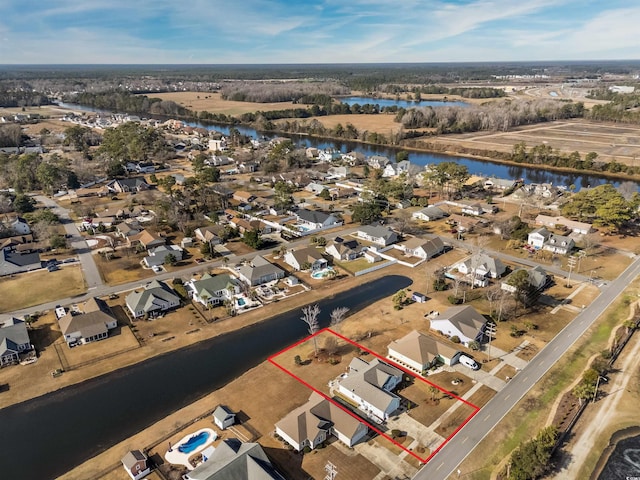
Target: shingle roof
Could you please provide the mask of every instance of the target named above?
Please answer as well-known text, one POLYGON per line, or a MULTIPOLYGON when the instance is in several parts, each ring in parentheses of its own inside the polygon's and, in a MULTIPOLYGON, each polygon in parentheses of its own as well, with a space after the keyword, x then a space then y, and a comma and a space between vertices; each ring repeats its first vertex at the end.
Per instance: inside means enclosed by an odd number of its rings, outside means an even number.
POLYGON ((412 360, 423 365, 430 364, 434 359, 440 355, 450 359, 456 354, 458 350, 416 330, 414 330, 401 338, 393 341, 388 347, 390 354, 392 350, 412 360))
POLYGON ((124 466, 130 471, 136 463, 140 461, 147 461, 147 456, 139 450, 134 450, 127 452, 121 461, 124 466))
POLYGON ((307 222, 312 223, 316 223, 323 224, 331 215, 321 211, 314 211, 302 209, 295 213, 299 218, 307 222))
POLYGON ((464 306, 459 306, 451 307, 448 309, 441 315, 434 320, 436 321, 447 320, 468 338, 474 339, 482 327, 486 324, 487 320, 471 306, 468 305, 464 306))
POLYGON ((7 341, 7 344, 13 343, 14 350, 17 345, 29 344, 30 341, 25 322, 15 317, 11 317, 0 322, 0 342, 7 341))
POLYGON ((284 276, 284 271, 279 267, 269 262, 263 256, 257 256, 252 260, 251 264, 241 266, 238 273, 252 283, 256 280, 271 274, 275 274, 284 276))
POLYGON ((145 289, 139 292, 135 291, 126 296, 126 302, 128 307, 135 312, 142 311, 148 312, 155 309, 154 306, 156 305, 155 300, 160 299, 166 302, 179 302, 179 298, 170 287, 169 287, 163 282, 155 280, 146 285, 145 289))
POLYGON ((200 297, 206 293, 212 298, 215 296, 215 292, 227 289, 231 286, 236 286, 237 282, 236 279, 228 274, 224 274, 212 276, 208 274, 204 274, 201 279, 193 282, 193 286, 200 297))

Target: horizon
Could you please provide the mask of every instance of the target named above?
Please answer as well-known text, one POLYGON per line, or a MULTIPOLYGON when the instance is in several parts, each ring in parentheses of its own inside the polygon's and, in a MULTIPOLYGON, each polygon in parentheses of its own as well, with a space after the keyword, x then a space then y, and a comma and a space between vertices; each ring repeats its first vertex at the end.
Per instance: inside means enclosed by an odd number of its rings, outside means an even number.
POLYGON ((532 0, 523 4, 508 0, 414 0, 400 4, 377 0, 354 0, 346 4, 333 0, 314 0, 302 3, 289 0, 249 0, 235 4, 217 0, 194 0, 187 8, 169 0, 94 0, 90 2, 75 0, 56 0, 47 4, 34 0, 2 0, 3 17, 0 21, 0 57, 5 65, 280 65, 423 64, 454 63, 628 61, 637 59, 640 43, 636 30, 640 7, 629 0, 613 0, 607 2, 568 0, 532 0))

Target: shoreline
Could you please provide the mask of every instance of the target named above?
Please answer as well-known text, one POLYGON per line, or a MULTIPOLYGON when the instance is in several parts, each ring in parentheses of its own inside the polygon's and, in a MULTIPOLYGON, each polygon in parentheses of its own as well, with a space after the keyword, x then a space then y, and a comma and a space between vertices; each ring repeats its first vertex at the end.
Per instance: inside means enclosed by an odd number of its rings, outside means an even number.
POLYGON ((618 445, 618 443, 629 438, 640 436, 640 426, 630 426, 618 430, 611 435, 607 445, 601 454, 589 478, 592 480, 597 480, 605 466, 608 462, 618 445))

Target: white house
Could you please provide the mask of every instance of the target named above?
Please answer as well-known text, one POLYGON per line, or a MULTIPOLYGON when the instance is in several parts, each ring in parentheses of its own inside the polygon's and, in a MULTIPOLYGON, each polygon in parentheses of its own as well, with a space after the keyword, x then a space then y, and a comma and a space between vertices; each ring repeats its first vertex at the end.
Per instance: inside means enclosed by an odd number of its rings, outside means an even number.
POLYGON ((155 316, 176 307, 180 306, 180 297, 166 283, 155 280, 146 285, 143 290, 139 291, 135 290, 126 296, 125 300, 127 307, 135 319, 146 315, 155 316))
POLYGON ((227 407, 223 405, 219 405, 213 412, 213 418, 215 425, 222 430, 224 430, 234 424, 236 419, 236 414, 227 407))
POLYGON ((532 246, 536 249, 543 249, 544 245, 551 235, 551 234, 545 227, 541 227, 536 229, 529 233, 527 241, 528 245, 532 246))
POLYGON ((340 378, 338 390, 340 394, 351 400, 370 418, 379 423, 388 419, 400 406, 400 397, 392 392, 402 380, 402 371, 377 359, 368 362, 356 356, 351 362, 346 377, 340 378))
POLYGON ((222 303, 226 300, 231 300, 233 296, 240 293, 240 288, 237 280, 233 277, 227 274, 216 275, 214 276, 206 273, 198 280, 192 279, 185 285, 188 289, 192 299, 206 306, 216 305, 222 303))
POLYGON ((298 271, 302 270, 306 265, 310 265, 310 269, 312 272, 324 268, 328 265, 327 261, 316 248, 305 247, 300 249, 287 251, 284 257, 284 261, 293 268, 298 271))
POLYGON ((292 411, 275 425, 277 434, 281 437, 297 451, 301 451, 306 447, 313 449, 322 443, 331 435, 335 436, 348 447, 352 447, 366 436, 368 429, 365 424, 336 405, 314 391, 309 398, 308 402, 292 411))
POLYGON ((429 259, 443 252, 445 248, 445 246, 441 238, 436 235, 424 235, 422 238, 418 237, 414 237, 395 247, 405 252, 406 255, 423 259, 429 259))
POLYGON ((31 233, 31 230, 26 220, 20 217, 18 217, 11 222, 7 227, 18 235, 26 235, 31 233))
POLYGON ((412 371, 420 375, 424 375, 428 370, 442 364, 447 365, 451 365, 459 355, 460 351, 452 345, 447 344, 423 333, 414 330, 400 339, 395 340, 388 345, 388 353, 387 358, 412 371))
POLYGON ((485 253, 478 253, 455 265, 455 266, 462 274, 469 275, 474 275, 481 277, 499 278, 505 273, 506 267, 499 258, 490 256, 485 253))
POLYGON ((390 245, 398 241, 398 235, 391 228, 384 226, 369 225, 361 227, 356 233, 358 237, 381 246, 385 246, 390 245))
POLYGON ((327 213, 320 211, 316 211, 301 209, 296 212, 297 222, 312 230, 318 230, 342 225, 344 223, 332 214, 327 213))
POLYGON ((567 236, 556 235, 551 233, 545 227, 541 227, 528 234, 527 243, 532 246, 537 250, 541 249, 564 255, 571 252, 575 247, 575 241, 571 238, 567 236))
POLYGON ((429 222, 430 221, 434 221, 445 217, 446 213, 438 207, 434 206, 430 206, 415 212, 412 214, 412 218, 429 222))
POLYGON ((481 343, 485 342, 486 336, 485 331, 487 320, 472 307, 467 305, 451 307, 439 316, 431 320, 430 325, 431 330, 440 332, 450 337, 457 336, 462 344, 468 347, 470 341, 477 341, 481 343))

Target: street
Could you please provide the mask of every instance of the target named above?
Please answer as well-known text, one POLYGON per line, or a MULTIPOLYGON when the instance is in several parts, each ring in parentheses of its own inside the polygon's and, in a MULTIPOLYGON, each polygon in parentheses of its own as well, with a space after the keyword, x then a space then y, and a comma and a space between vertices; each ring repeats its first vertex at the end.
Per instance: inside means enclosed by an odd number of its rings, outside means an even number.
POLYGON ((640 259, 636 259, 617 279, 602 289, 602 293, 551 341, 539 353, 528 365, 524 368, 475 415, 413 478, 417 480, 428 480, 445 479, 457 469, 460 464, 500 421, 582 335, 618 296, 640 273, 640 259))

